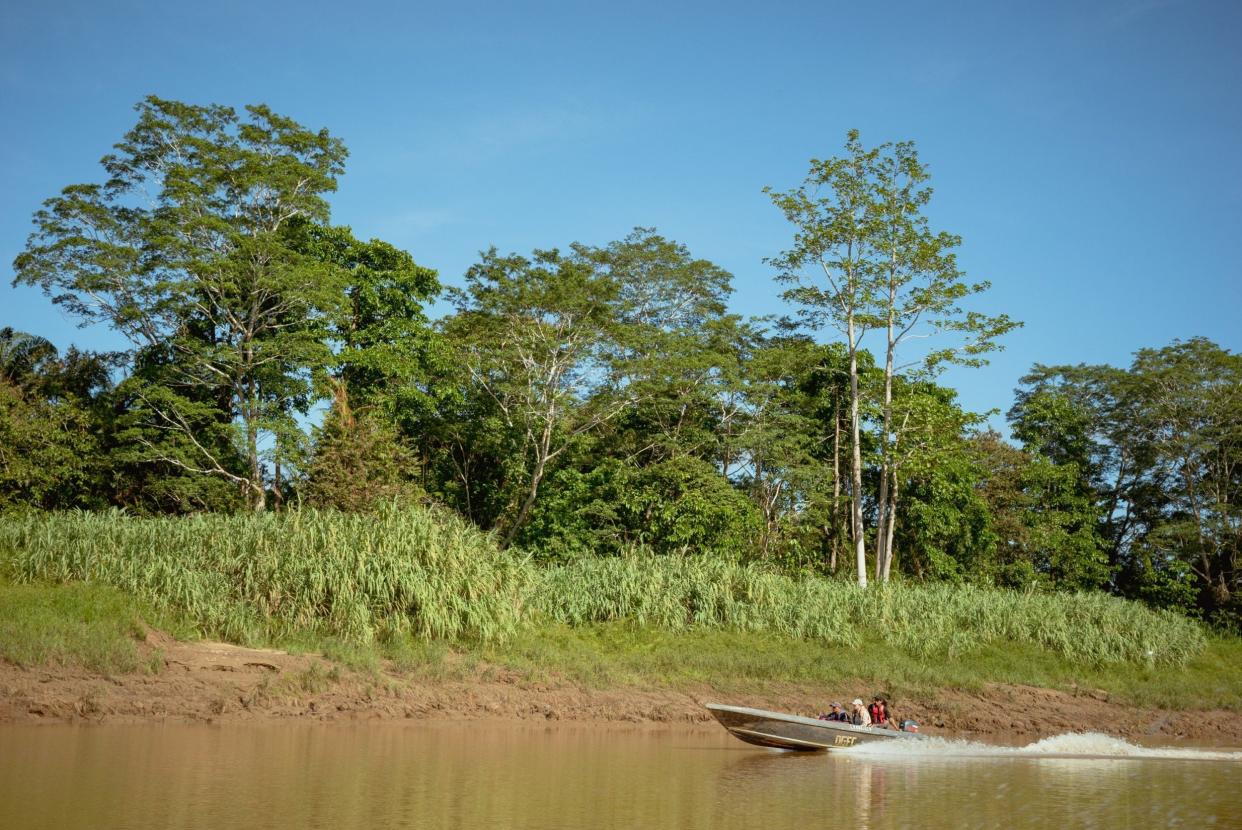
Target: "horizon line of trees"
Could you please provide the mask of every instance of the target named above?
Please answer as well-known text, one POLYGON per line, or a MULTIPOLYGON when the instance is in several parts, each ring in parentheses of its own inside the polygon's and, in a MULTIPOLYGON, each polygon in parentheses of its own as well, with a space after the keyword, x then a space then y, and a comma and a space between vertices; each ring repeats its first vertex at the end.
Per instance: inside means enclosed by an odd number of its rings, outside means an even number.
POLYGON ((638 545, 659 554, 737 557, 856 579, 957 580, 1029 589, 1104 590, 1238 629, 1242 405, 1242 357, 1200 338, 1138 352, 1131 367, 1034 365, 1008 415, 1016 447, 961 407, 938 376, 949 365, 978 366, 1018 322, 966 307, 989 284, 968 281, 953 256, 961 238, 929 227, 929 173, 910 142, 867 148, 852 130, 839 157, 812 161, 806 181, 789 191, 765 191, 794 227, 791 246, 770 259, 795 319, 744 318, 727 310, 733 275, 647 227, 609 244, 506 254, 486 249, 454 289, 397 247, 331 224, 328 200, 348 153, 326 130, 311 131, 265 107, 196 106, 149 97, 137 106, 138 122, 103 160, 104 183, 71 185, 42 205, 25 251, 14 261, 15 283, 37 286, 82 321, 110 325, 130 344, 117 354, 64 350, 33 334, 0 329, 0 508, 121 508, 140 514, 282 509, 293 503, 362 511, 393 500, 435 500, 511 544, 550 559, 615 554, 638 545), (443 294, 454 310, 432 321, 425 308, 443 294), (303 429, 316 404, 331 402, 321 426, 303 429), (840 341, 818 342, 826 328, 840 332, 840 341))

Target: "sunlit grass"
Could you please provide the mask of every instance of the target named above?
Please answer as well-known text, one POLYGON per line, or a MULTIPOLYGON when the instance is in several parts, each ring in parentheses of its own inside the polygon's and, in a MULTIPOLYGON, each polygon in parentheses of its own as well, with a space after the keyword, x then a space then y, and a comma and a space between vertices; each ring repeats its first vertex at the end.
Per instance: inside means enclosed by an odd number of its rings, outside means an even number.
POLYGON ((40 585, 15 585, 0 577, 0 659, 25 667, 55 664, 81 667, 107 674, 153 669, 156 663, 143 657, 135 642, 143 633, 140 612, 132 598, 109 586, 78 584, 60 586, 40 585))
POLYGON ((756 566, 711 559, 637 556, 605 559, 588 559, 540 572, 532 601, 548 619, 572 626, 622 620, 674 630, 723 629, 774 634, 852 650, 893 647, 918 656, 961 655, 994 643, 1031 645, 1046 649, 1079 664, 1133 663, 1153 666, 1178 664, 1201 652, 1207 642, 1200 626, 1174 613, 1153 611, 1135 603, 1100 594, 1026 593, 948 584, 874 586, 864 591, 847 582, 782 575, 756 566))
POLYGON ((540 681, 560 679, 594 688, 621 686, 660 688, 709 687, 720 693, 760 691, 792 684, 810 688, 857 684, 862 690, 882 689, 900 699, 948 688, 976 691, 991 683, 1021 684, 1066 690, 1105 691, 1119 702, 1176 709, 1242 709, 1242 641, 1232 639, 1213 640, 1209 648, 1176 671, 1124 663, 1086 668, 1040 646, 987 645, 956 656, 915 653, 888 647, 858 648, 812 642, 769 633, 700 629, 677 633, 661 628, 609 622, 572 627, 560 625, 525 632, 510 642, 474 650, 483 660, 517 672, 526 680, 540 681))
MULTIPOLYGON (((1184 664, 1205 652, 1204 629, 1188 619, 1101 594, 1022 593, 946 584, 874 586, 864 591, 847 582, 787 575, 757 566, 703 557, 632 556, 585 559, 559 566, 540 566, 520 552, 498 550, 492 538, 447 511, 390 509, 372 517, 306 510, 280 514, 138 519, 115 513, 30 514, 0 518, 0 568, 15 580, 54 583, 82 582, 114 586, 187 631, 251 645, 320 643, 346 664, 373 670, 372 656, 411 641, 513 647, 559 631, 593 631, 599 624, 620 623, 671 637, 764 635, 840 655, 892 651, 911 656, 910 677, 920 680, 914 663, 951 665, 961 658, 997 652, 997 670, 1030 651, 1081 667, 1128 665, 1153 672, 1184 664)), ((414 650, 405 659, 413 664, 430 662, 414 650)), ((624 671, 624 661, 599 668, 600 672, 624 671)), ((592 663, 586 654, 579 656, 583 671, 592 663)))
POLYGON ((250 645, 309 636, 361 643, 409 634, 424 638, 493 640, 513 636, 518 626, 531 570, 525 560, 499 552, 489 538, 454 516, 422 510, 390 511, 374 517, 308 511, 277 515, 133 519, 114 513, 31 514, 0 520, 0 558, 17 579, 57 582, 76 580, 109 584, 193 623, 200 633, 250 645))

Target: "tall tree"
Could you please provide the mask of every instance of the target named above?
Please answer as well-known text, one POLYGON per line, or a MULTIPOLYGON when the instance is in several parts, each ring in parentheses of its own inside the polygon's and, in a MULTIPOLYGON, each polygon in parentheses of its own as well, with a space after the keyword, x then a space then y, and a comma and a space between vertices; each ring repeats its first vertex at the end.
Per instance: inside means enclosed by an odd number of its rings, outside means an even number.
POLYGON ((261 105, 247 107, 244 118, 230 107, 189 105, 152 96, 137 105, 138 122, 101 162, 108 177, 104 184, 70 185, 34 215, 36 230, 15 262, 16 282, 38 286, 85 323, 105 322, 126 336, 136 348, 167 355, 137 394, 152 425, 180 436, 193 450, 187 454, 163 452, 161 442, 146 441, 151 458, 183 469, 226 478, 240 488, 252 509, 264 509, 266 489, 261 451, 264 436, 278 433, 313 401, 312 375, 331 359, 324 328, 343 302, 344 273, 290 245, 289 228, 299 220, 325 225, 329 211, 324 195, 334 190, 347 154, 343 144, 324 130, 311 131, 261 105), (222 447, 203 433, 203 399, 220 409, 224 421, 237 427, 232 447, 222 447), (227 454, 241 455, 240 470, 227 454))
MULTIPOLYGON (((290 224, 291 243, 302 253, 343 272, 345 300, 330 323, 330 338, 337 351, 332 374, 345 384, 352 409, 383 407, 392 415, 402 412, 413 420, 430 408, 429 375, 445 356, 424 308, 441 292, 437 271, 417 264, 410 254, 382 240, 359 241, 348 227, 328 226, 301 219, 290 224)), ((339 400, 339 389, 333 387, 334 400, 339 400)))
MULTIPOLYGON (((759 555, 801 567, 830 572, 836 570, 840 535, 848 521, 848 510, 840 512, 841 456, 847 449, 841 427, 846 400, 846 357, 840 344, 817 346, 809 338, 778 329, 777 333, 760 337, 744 356, 736 385, 741 401, 721 441, 731 462, 728 474, 746 487, 766 522, 759 540, 759 555)), ((864 370, 870 367, 870 355, 861 355, 864 370)))
POLYGON ((627 410, 618 426, 627 430, 629 458, 640 463, 652 463, 688 455, 709 459, 715 443, 707 408, 720 382, 723 365, 730 360, 732 338, 741 322, 726 312, 726 302, 732 291, 732 274, 709 261, 695 258, 685 246, 661 236, 652 228, 637 228, 626 237, 590 254, 617 287, 616 308, 619 323, 615 331, 625 374, 623 380, 644 401, 641 409, 627 410))
POLYGON ((880 283, 879 303, 885 334, 884 382, 880 436, 881 464, 875 540, 876 575, 882 582, 889 579, 893 556, 893 527, 897 520, 899 483, 898 476, 900 445, 910 421, 910 412, 895 418, 893 403, 894 374, 902 371, 918 381, 930 381, 947 365, 980 366, 987 362, 983 355, 998 348, 997 339, 1020 324, 1003 315, 991 316, 961 308, 959 301, 989 289, 988 282, 968 283, 957 265, 954 249, 962 243, 958 235, 932 231, 923 210, 932 196, 929 170, 920 160, 912 141, 880 146, 870 182, 874 190, 875 234, 876 274, 880 283), (940 334, 954 339, 925 350, 920 355, 897 366, 898 354, 912 338, 922 339, 940 334))
POLYGON ((996 537, 996 549, 989 562, 979 564, 977 576, 992 583, 1019 588, 1042 587, 1063 590, 1095 590, 1104 586, 1110 572, 1099 531, 1101 506, 1082 487, 1078 465, 1072 462, 1058 463, 1047 456, 1013 447, 992 431, 974 437, 973 447, 981 473, 978 490, 988 507, 996 537))
POLYGON ((1232 628, 1242 628, 1242 602, 1237 597, 1242 588, 1242 542, 1242 355, 1234 354, 1205 339, 1197 338, 1158 349, 1144 349, 1137 353, 1131 371, 1143 388, 1145 403, 1140 424, 1147 432, 1156 451, 1158 475, 1168 483, 1166 508, 1158 533, 1148 533, 1147 542, 1181 558, 1196 576, 1201 590, 1200 607, 1232 628))
POLYGON ((793 248, 771 261, 780 269, 779 278, 794 285, 783 296, 797 304, 803 319, 815 329, 829 324, 843 332, 850 357, 853 509, 853 535, 859 584, 866 585, 866 555, 863 523, 861 433, 863 391, 858 385, 857 354, 869 329, 885 331, 884 383, 881 398, 880 461, 879 491, 876 501, 875 567, 878 580, 887 580, 891 569, 893 532, 897 508, 894 457, 903 421, 893 418, 893 383, 896 372, 917 370, 920 379, 929 380, 947 363, 978 365, 985 353, 996 348, 996 338, 1017 325, 1004 315, 990 316, 961 309, 959 300, 987 289, 988 283, 967 284, 952 252, 961 239, 948 233, 931 231, 923 210, 930 198, 929 175, 911 142, 864 148, 855 129, 848 133, 843 157, 814 161, 802 187, 783 193, 766 190, 796 229, 793 248), (901 367, 897 355, 906 341, 935 333, 955 333, 957 341, 926 352, 901 367))
POLYGON ((764 189, 795 228, 794 246, 769 262, 778 269, 778 279, 793 286, 782 295, 798 306, 800 317, 812 330, 832 325, 845 336, 850 387, 851 473, 851 533, 855 554, 856 579, 860 587, 867 584, 866 546, 863 515, 862 394, 859 385, 858 358, 864 334, 883 323, 877 312, 879 296, 875 270, 876 215, 873 179, 880 152, 864 148, 855 129, 847 135, 846 156, 813 161, 803 185, 785 193, 764 189))
MULTIPOLYGON (((535 251, 531 258, 488 251, 466 275, 466 287, 451 293, 458 312, 444 322, 444 331, 456 350, 455 364, 468 370, 471 386, 447 404, 449 409, 470 410, 486 434, 447 423, 452 469, 460 479, 483 472, 473 458, 482 451, 496 456, 487 467, 502 474, 487 482, 488 488, 509 493, 495 518, 505 544, 512 543, 529 518, 552 466, 563 463, 577 443, 610 430, 610 453, 624 454, 627 463, 654 464, 684 456, 710 457, 713 442, 696 405, 710 397, 719 361, 713 356, 729 320, 723 311, 732 275, 647 228, 638 228, 624 238, 601 248, 576 244, 567 251, 535 251)), ((463 487, 469 503, 487 495, 463 487)))

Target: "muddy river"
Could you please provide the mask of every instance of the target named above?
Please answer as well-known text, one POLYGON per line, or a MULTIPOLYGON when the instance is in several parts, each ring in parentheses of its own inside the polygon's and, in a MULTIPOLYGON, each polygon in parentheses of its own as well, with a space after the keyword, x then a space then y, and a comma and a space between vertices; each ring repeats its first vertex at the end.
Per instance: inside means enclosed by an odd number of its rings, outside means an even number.
POLYGON ((843 754, 793 754, 748 747, 715 728, 673 729, 566 726, 533 727, 472 722, 442 724, 201 726, 0 727, 0 829, 25 829, 316 828, 771 828, 1055 828, 1242 827, 1242 752, 1139 747, 1102 736, 1061 736, 1024 747, 1000 748, 959 740, 929 740, 916 751, 860 747, 843 754))

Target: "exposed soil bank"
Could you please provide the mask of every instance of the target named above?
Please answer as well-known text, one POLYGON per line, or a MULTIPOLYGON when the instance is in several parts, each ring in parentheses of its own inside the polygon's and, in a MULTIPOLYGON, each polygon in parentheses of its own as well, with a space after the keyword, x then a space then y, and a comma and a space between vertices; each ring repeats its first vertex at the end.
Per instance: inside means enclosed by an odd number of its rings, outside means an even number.
MULTIPOLYGON (((165 666, 159 673, 105 677, 78 669, 55 667, 24 669, 0 662, 0 723, 242 722, 293 719, 309 721, 396 719, 476 719, 696 724, 712 720, 701 704, 714 701, 813 715, 835 700, 846 701, 875 691, 863 685, 828 687, 776 684, 747 693, 721 693, 706 685, 674 689, 615 688, 606 690, 583 688, 570 683, 531 683, 501 671, 486 673, 487 679, 443 680, 412 675, 355 673, 339 669, 318 657, 204 642, 181 643, 153 632, 146 647, 163 655, 165 666)), ((984 736, 1003 741, 1026 740, 1073 731, 1096 731, 1127 738, 1177 739, 1242 746, 1242 713, 1225 711, 1170 711, 1114 703, 1103 692, 1084 690, 1074 693, 1022 686, 992 685, 977 693, 946 689, 920 698, 893 701, 898 716, 918 719, 925 733, 984 736)))

